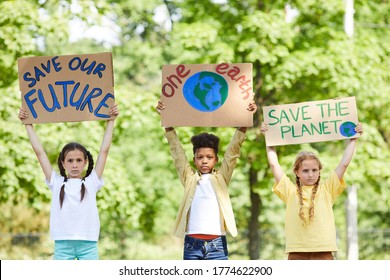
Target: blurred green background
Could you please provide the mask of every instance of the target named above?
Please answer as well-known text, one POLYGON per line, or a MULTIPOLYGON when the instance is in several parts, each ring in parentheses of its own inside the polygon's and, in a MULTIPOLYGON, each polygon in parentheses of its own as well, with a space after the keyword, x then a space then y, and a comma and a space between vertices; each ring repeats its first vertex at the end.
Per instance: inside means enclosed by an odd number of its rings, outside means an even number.
MULTIPOLYGON (((255 98, 259 108, 254 118, 255 126, 248 130, 242 153, 230 185, 230 192, 239 232, 238 237, 228 239, 230 259, 284 259, 284 205, 271 191, 273 180, 266 159, 264 137, 259 134, 258 126, 262 119, 262 106, 356 96, 359 119, 363 124, 365 132, 359 140, 355 156, 344 177, 347 183, 357 188, 358 206, 357 210, 359 259, 390 259, 390 55, 390 2, 385 0, 354 1, 353 34, 345 31, 346 0, 313 1, 221 0, 115 0, 110 1, 18 0, 0 2, 0 259, 52 259, 53 241, 48 237, 51 194, 45 184, 43 175, 27 137, 25 129, 17 117, 21 103, 17 71, 17 59, 26 56, 113 52, 116 101, 119 105, 121 115, 117 118, 113 142, 104 173, 105 185, 98 195, 101 229, 99 247, 101 259, 182 259, 182 241, 170 234, 182 194, 182 187, 177 177, 155 107, 160 95, 162 64, 221 63, 252 63, 255 98)), ((83 143, 96 158, 105 126, 104 122, 41 124, 34 126, 54 166, 58 153, 64 144, 73 140, 83 143)), ((340 159, 345 143, 336 141, 278 147, 281 164, 290 176, 295 154, 303 148, 318 152, 324 167, 324 176, 334 169, 340 159)), ((337 259, 348 259, 345 191, 334 205, 339 249, 337 259)), ((190 136, 201 131, 210 131, 220 136, 222 152, 234 132, 233 128, 186 128, 176 128, 191 159, 190 136)))

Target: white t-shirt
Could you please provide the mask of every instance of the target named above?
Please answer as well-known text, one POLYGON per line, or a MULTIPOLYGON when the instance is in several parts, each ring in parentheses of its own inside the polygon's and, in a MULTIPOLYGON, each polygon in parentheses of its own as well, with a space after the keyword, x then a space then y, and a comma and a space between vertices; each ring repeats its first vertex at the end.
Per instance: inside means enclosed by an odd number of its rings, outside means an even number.
POLYGON ((191 207, 190 209, 188 225, 187 234, 198 234, 221 235, 226 235, 225 231, 221 229, 221 218, 220 211, 217 198, 213 188, 210 181, 210 174, 203 174, 197 185, 191 207))
POLYGON ((52 197, 50 219, 50 235, 53 240, 79 240, 98 241, 100 229, 100 223, 96 201, 96 194, 104 184, 103 178, 99 179, 94 169, 86 179, 84 184, 86 188, 84 199, 80 202, 81 196, 81 179, 68 179, 64 186, 65 194, 62 208, 60 208, 60 191, 64 178, 53 170, 50 182, 46 182, 52 192, 52 197))

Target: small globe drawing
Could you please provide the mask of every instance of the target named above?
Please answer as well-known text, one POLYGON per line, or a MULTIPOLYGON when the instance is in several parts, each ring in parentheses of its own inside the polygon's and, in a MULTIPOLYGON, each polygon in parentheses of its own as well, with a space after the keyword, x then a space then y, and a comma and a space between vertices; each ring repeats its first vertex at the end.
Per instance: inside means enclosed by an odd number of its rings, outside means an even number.
POLYGON ((228 95, 228 85, 225 79, 220 75, 213 72, 206 71, 202 71, 195 74, 188 78, 185 83, 183 87, 183 94, 187 102, 195 109, 202 112, 212 112, 216 110, 222 106, 226 100, 228 95))
POLYGON ((342 123, 339 128, 341 134, 346 137, 351 137, 355 135, 356 133, 357 132, 353 129, 356 127, 356 124, 352 122, 348 121, 342 123))

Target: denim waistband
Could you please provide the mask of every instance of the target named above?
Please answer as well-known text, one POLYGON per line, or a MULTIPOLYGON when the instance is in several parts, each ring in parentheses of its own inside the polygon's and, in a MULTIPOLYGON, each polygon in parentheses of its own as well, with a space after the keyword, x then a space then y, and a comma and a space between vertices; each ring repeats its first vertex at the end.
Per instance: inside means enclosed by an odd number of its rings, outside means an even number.
POLYGON ((220 236, 214 239, 210 240, 205 240, 186 235, 184 241, 189 243, 202 245, 204 244, 211 243, 219 241, 226 242, 226 236, 220 236))

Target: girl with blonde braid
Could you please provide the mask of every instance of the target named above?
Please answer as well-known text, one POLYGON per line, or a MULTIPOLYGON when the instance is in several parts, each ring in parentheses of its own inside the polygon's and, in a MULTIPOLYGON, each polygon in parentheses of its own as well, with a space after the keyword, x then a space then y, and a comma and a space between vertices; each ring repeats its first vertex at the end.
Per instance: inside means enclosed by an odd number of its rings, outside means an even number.
MULTIPOLYGON (((286 204, 285 229, 286 251, 289 260, 333 260, 333 253, 338 250, 336 243, 336 231, 333 210, 333 206, 336 199, 345 189, 346 185, 342 177, 352 159, 355 150, 357 137, 349 140, 341 160, 339 164, 326 180, 320 180, 320 173, 322 169, 322 165, 318 157, 314 153, 305 151, 298 154, 294 163, 293 170, 296 177, 294 183, 286 176, 279 163, 275 147, 267 146, 267 155, 269 164, 276 182, 273 187, 272 191, 286 204)), ((261 133, 265 134, 268 130, 268 124, 262 123, 260 129, 261 133)), ((360 122, 355 128, 355 131, 360 134, 364 133, 360 122)))
MULTIPOLYGON (((82 145, 74 142, 66 144, 60 153, 57 161, 60 175, 53 169, 45 151, 36 134, 32 124, 25 125, 28 136, 33 149, 37 157, 46 179, 46 183, 52 193, 52 198, 50 216, 50 233, 51 237, 55 242, 53 259, 58 260, 95 260, 99 258, 97 245, 100 229, 100 223, 96 200, 96 195, 104 183, 102 176, 112 139, 114 124, 114 120, 119 113, 116 103, 110 110, 110 114, 113 118, 107 121, 106 129, 97 159, 95 167, 92 156, 88 150, 82 145), (88 163, 88 166, 84 176, 84 169, 88 163)), ((28 117, 26 110, 20 107, 19 115, 19 119, 23 120, 28 117)))

